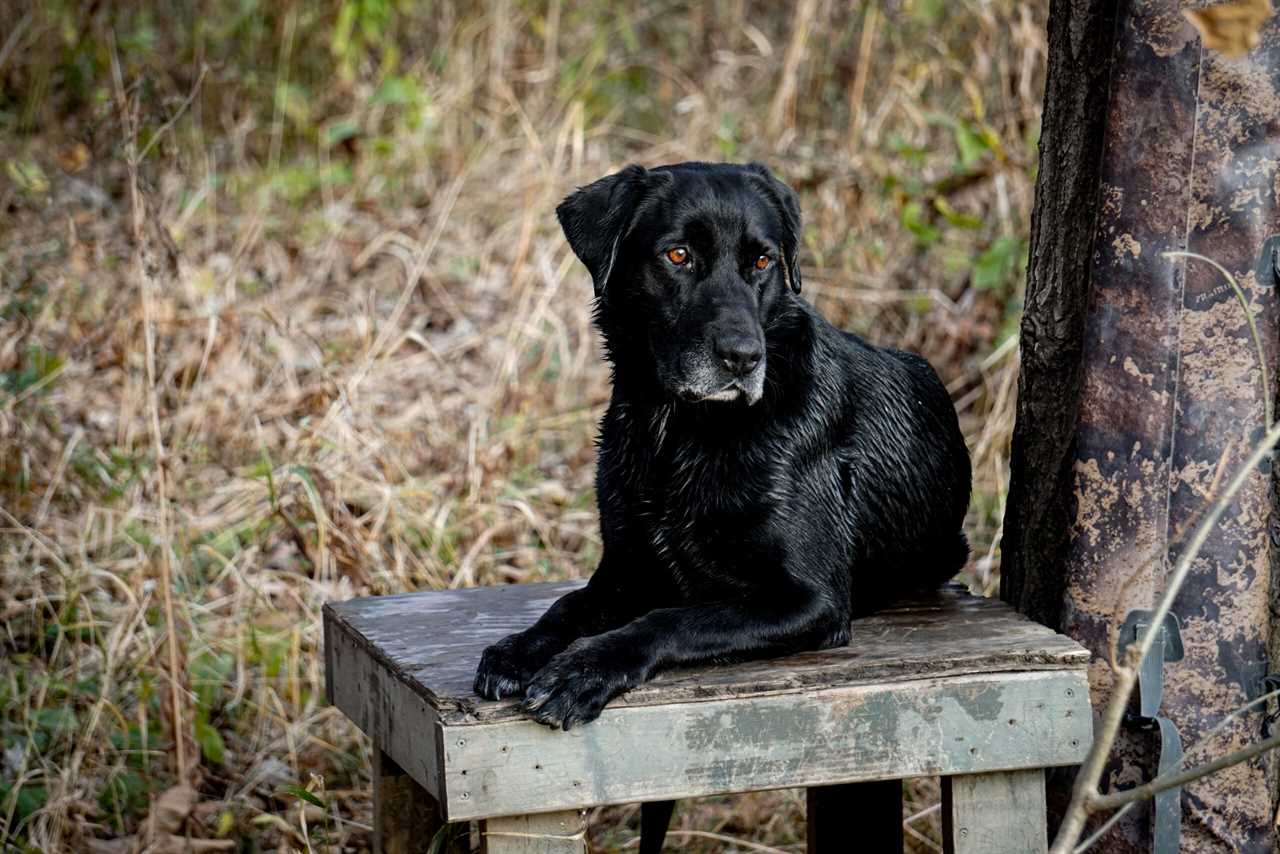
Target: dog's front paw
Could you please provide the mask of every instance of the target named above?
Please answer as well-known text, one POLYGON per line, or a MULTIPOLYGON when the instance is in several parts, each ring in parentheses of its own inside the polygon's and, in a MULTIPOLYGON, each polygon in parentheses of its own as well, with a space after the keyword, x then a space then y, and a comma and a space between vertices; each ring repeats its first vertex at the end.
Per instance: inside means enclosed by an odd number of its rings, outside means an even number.
POLYGON ((583 638, 573 643, 533 676, 526 688, 522 709, 540 723, 567 731, 576 725, 590 722, 597 718, 606 704, 615 697, 643 681, 642 667, 625 652, 595 638, 583 638))
POLYGON ((494 700, 522 695, 531 677, 546 663, 549 656, 541 644, 520 634, 513 634, 486 648, 482 654, 472 689, 483 698, 494 700))

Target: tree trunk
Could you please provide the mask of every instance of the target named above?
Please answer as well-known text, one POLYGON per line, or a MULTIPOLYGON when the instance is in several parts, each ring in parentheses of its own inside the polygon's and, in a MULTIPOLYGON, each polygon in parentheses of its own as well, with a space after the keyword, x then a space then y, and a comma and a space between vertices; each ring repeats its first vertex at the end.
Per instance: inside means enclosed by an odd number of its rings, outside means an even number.
POLYGON ((1021 355, 1016 424, 1012 441, 1011 476, 1002 544, 1001 597, 1043 624, 1058 627, 1065 580, 1060 566, 1076 510, 1071 478, 1080 403, 1083 337, 1091 257, 1100 190, 1100 166, 1107 111, 1116 4, 1111 0, 1089 0, 1073 3, 1053 1, 1047 26, 1049 52, 1024 312, 1021 325, 1021 355))

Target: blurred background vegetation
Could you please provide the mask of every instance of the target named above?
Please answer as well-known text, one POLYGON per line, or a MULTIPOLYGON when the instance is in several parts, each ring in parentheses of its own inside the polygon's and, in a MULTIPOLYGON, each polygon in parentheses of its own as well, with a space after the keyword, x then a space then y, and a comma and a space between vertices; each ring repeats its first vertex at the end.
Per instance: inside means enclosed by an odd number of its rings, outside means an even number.
MULTIPOLYGON (((132 3, 44 1, 0 6, 0 846, 32 851, 357 851, 369 846, 368 745, 323 699, 319 610, 325 600, 406 590, 561 578, 589 573, 600 552, 592 491, 594 423, 607 399, 607 376, 590 323, 590 284, 557 230, 552 208, 571 189, 632 161, 651 165, 688 159, 762 159, 801 193, 806 295, 840 326, 929 356, 953 391, 975 462, 969 585, 994 592, 1016 377, 1016 344, 1044 71, 1043 4, 1010 0, 896 0, 613 4, 492 0, 485 2, 178 0, 132 3)), ((686 851, 803 850, 803 792, 775 792, 683 804, 669 844, 686 851)), ((937 851, 936 784, 909 785, 910 845, 937 851)), ((639 815, 629 806, 593 816, 594 851, 634 844, 639 815)))

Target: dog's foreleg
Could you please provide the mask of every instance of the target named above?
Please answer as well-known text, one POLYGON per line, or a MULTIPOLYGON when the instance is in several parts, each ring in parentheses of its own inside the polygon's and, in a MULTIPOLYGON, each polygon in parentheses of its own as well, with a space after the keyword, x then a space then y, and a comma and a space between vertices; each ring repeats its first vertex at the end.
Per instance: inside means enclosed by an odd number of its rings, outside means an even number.
POLYGON ((564 729, 596 719, 609 699, 645 681, 662 668, 684 664, 775 656, 803 650, 843 645, 848 639, 849 624, 847 606, 843 610, 816 593, 794 590, 754 597, 752 602, 719 603, 653 610, 619 628, 572 642, 532 677, 525 691, 524 709, 541 723, 564 729))
POLYGON ((617 628, 640 613, 645 598, 614 583, 603 563, 587 586, 571 592, 560 598, 529 629, 510 635, 485 649, 481 657, 473 687, 476 693, 488 699, 522 695, 530 678, 547 664, 551 658, 579 638, 617 628))

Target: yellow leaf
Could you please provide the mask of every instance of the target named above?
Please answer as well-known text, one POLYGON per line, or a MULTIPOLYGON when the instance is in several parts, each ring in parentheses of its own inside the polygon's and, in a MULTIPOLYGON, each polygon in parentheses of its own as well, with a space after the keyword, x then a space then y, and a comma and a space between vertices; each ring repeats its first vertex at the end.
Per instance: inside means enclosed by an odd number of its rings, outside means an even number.
POLYGON ((1259 31, 1266 20, 1274 12, 1268 0, 1239 0, 1201 9, 1184 10, 1184 14, 1201 35, 1203 46, 1221 53, 1228 58, 1239 58, 1259 43, 1259 31))
POLYGON ((91 155, 87 146, 81 142, 75 142, 55 154, 55 160, 62 169, 69 173, 75 173, 83 170, 89 163, 91 155))

